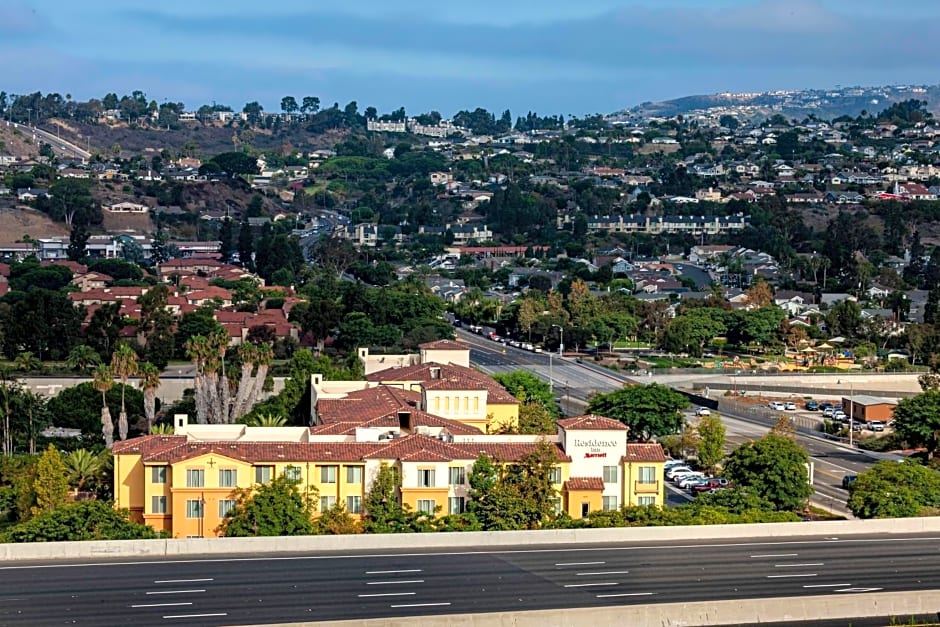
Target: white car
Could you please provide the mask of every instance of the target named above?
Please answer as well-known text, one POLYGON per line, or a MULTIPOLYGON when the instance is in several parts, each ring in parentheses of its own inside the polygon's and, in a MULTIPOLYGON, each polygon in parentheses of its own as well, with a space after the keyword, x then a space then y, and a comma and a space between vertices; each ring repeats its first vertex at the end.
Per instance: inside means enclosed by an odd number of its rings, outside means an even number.
POLYGON ((683 476, 677 483, 677 486, 681 488, 686 489, 692 485, 701 481, 705 479, 704 473, 698 472, 696 471, 683 476))
POLYGON ((683 479, 689 476, 697 476, 701 474, 697 471, 689 470, 685 470, 673 474, 670 480, 674 483, 677 484, 683 479))
POLYGON ((705 407, 699 407, 697 411, 696 412, 696 416, 710 416, 711 414, 710 409, 705 407))
POLYGON ((791 402, 786 402, 785 405, 785 410, 788 411, 796 411, 796 407, 795 403, 791 402))
POLYGON ((665 474, 667 478, 671 480, 675 478, 676 476, 693 472, 691 468, 685 465, 678 465, 666 470, 665 474))
POLYGON ((769 408, 776 411, 785 411, 785 403, 776 401, 771 401, 768 405, 769 408))

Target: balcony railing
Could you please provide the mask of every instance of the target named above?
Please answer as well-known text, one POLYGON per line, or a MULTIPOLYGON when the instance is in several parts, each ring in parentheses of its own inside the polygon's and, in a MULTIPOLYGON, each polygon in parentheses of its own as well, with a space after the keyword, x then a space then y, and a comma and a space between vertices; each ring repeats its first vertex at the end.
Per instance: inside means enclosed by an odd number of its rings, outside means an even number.
POLYGON ((634 493, 637 494, 659 493, 660 489, 659 481, 655 481, 650 483, 646 482, 635 481, 634 493))

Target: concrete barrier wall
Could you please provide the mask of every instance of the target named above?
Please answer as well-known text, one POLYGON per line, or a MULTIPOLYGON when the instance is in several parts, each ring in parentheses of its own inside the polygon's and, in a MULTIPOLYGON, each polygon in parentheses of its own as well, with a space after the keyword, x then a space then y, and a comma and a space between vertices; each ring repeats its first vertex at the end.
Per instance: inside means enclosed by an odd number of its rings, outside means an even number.
POLYGON ((198 538, 161 540, 0 544, 0 560, 100 559, 150 557, 180 557, 202 555, 272 554, 305 552, 398 550, 441 549, 497 548, 518 545, 537 545, 646 542, 689 542, 703 540, 757 539, 762 540, 838 537, 868 534, 883 535, 925 533, 940 533, 940 517, 728 525, 525 531, 410 534, 237 538, 198 538))
POLYGON ((772 622, 799 621, 848 620, 869 617, 897 617, 899 624, 905 624, 904 617, 934 615, 940 610, 940 592, 929 591, 916 593, 904 592, 763 599, 729 600, 720 601, 543 610, 523 612, 508 612, 313 622, 284 624, 279 627, 333 626, 338 627, 436 627, 442 624, 463 627, 543 627, 547 625, 564 625, 594 627, 621 627, 625 625, 673 627, 758 624, 772 622))

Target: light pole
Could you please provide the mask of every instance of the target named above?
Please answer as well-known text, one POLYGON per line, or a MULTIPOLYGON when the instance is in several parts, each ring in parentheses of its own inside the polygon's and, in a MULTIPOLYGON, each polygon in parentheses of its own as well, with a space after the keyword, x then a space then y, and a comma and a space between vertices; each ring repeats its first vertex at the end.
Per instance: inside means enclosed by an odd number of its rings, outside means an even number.
POLYGON ((550 392, 553 392, 553 357, 554 353, 550 352, 548 353, 549 359, 549 382, 550 392))
MULTIPOLYGON (((850 395, 849 399, 850 403, 849 408, 849 443, 850 447, 854 447, 854 399, 853 401, 854 393, 854 384, 850 377, 847 382, 848 382, 850 389, 850 395)), ((841 379, 836 383, 841 384, 841 379)))
POLYGON ((558 328, 560 336, 558 353, 560 357, 562 357, 564 348, 563 336, 564 330, 562 326, 556 324, 552 324, 551 328, 558 328))

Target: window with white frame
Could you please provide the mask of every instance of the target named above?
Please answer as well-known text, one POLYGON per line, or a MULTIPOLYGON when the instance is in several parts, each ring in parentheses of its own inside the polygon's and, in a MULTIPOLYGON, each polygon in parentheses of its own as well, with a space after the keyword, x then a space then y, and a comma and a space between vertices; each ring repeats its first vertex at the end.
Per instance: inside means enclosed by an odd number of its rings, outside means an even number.
POLYGON ((639 496, 638 499, 638 505, 644 506, 655 505, 656 503, 656 496, 639 496))
POLYGON ((290 465, 284 468, 284 475, 286 479, 293 482, 297 482, 301 481, 301 468, 297 466, 290 465))
POLYGON ((199 488, 204 487, 205 471, 202 469, 186 469, 186 486, 190 488, 199 488))
POLYGON ((602 496, 602 507, 603 511, 612 511, 618 509, 618 498, 615 496, 602 496))
POLYGON ((269 465, 255 466, 255 483, 263 484, 270 482, 273 476, 274 467, 269 465))
POLYGON ((346 508, 349 513, 353 514, 357 514, 361 513, 362 509, 361 500, 362 500, 360 496, 348 496, 346 500, 346 508))
POLYGON ((616 466, 603 466, 603 483, 618 483, 619 478, 618 467, 616 466))
POLYGON ((320 466, 320 483, 333 484, 337 482, 337 466, 320 466))
POLYGON ((320 512, 322 513, 327 511, 335 507, 336 503, 336 496, 321 496, 320 499, 320 512))
POLYGON ((465 509, 465 497, 449 497, 448 502, 448 514, 460 514, 464 513, 465 509))
POLYGON ((235 507, 236 501, 232 499, 221 499, 218 503, 218 515, 220 519, 225 518, 235 507))
POLYGON ((436 507, 435 500, 431 499, 418 499, 417 502, 417 512, 428 515, 433 515, 436 507))
POLYGON ((346 484, 361 484, 363 475, 363 468, 360 466, 348 466, 346 469, 346 484))
POLYGON ((151 483, 156 484, 163 484, 167 483, 167 467, 163 466, 157 466, 155 467, 151 467, 151 483))
POLYGON ((167 496, 152 496, 151 503, 151 513, 156 514, 165 514, 167 510, 167 496))
POLYGON ((237 486, 237 469, 219 469, 219 487, 227 488, 233 488, 237 486))
POLYGON ((556 466, 551 469, 550 477, 551 483, 556 484, 560 484, 562 481, 562 471, 561 467, 556 466))
POLYGON ((435 469, 418 469, 418 487, 435 487, 435 469))
POLYGON ((643 484, 652 484, 656 483, 656 468, 652 466, 641 466, 638 470, 638 483, 643 484))
POLYGON ((462 485, 466 484, 466 467, 449 467, 449 485, 462 485))
POLYGON ((204 504, 201 499, 190 499, 186 501, 186 517, 190 519, 198 519, 204 517, 204 504))

